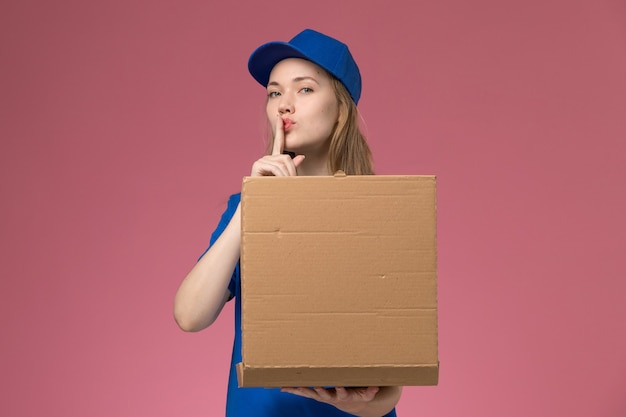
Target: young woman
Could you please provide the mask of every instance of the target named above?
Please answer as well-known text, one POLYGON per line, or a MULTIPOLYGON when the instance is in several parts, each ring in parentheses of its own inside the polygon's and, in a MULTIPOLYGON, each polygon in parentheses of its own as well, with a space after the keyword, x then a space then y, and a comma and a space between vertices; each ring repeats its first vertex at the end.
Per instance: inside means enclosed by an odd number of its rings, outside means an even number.
MULTIPOLYGON (((250 57, 248 66, 253 77, 267 89, 266 111, 272 134, 268 155, 262 157, 253 164, 250 176, 330 175, 340 168, 348 174, 373 174, 370 150, 358 126, 356 105, 361 95, 361 79, 359 70, 346 45, 321 33, 307 29, 288 42, 273 42, 260 46, 250 57)), ((235 297, 235 340, 230 371, 226 412, 227 417, 241 416, 250 417, 343 417, 352 415, 366 417, 396 416, 395 407, 400 397, 401 387, 334 388, 308 387, 275 389, 238 388, 235 366, 241 359, 241 318, 239 262, 240 250, 240 193, 230 197, 227 209, 211 238, 210 246, 184 280, 176 295, 174 312, 177 323, 184 331, 199 331, 213 323, 228 300, 235 297)))

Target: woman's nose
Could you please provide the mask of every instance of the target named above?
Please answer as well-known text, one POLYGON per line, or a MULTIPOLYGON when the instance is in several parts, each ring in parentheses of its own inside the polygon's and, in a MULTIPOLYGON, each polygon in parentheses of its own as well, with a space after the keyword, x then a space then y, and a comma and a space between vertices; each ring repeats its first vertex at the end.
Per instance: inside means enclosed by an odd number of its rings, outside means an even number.
POLYGON ((278 110, 280 114, 291 113, 295 112, 294 111, 293 103, 291 99, 289 98, 287 94, 285 94, 281 96, 281 101, 280 99, 278 110))

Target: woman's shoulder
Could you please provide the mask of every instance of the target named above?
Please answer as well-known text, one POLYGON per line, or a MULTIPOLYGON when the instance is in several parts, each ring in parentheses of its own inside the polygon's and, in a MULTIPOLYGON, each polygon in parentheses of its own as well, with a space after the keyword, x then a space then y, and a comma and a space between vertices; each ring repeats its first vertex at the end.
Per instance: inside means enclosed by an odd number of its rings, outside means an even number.
POLYGON ((228 203, 229 207, 231 204, 239 204, 241 197, 241 192, 237 192, 239 193, 231 194, 228 199, 228 203))
MULTIPOLYGON (((226 207, 222 215, 222 221, 229 221, 234 214, 240 202, 241 198, 241 193, 231 194, 228 198, 226 202, 226 207)), ((221 203, 223 205, 223 199, 221 203)))

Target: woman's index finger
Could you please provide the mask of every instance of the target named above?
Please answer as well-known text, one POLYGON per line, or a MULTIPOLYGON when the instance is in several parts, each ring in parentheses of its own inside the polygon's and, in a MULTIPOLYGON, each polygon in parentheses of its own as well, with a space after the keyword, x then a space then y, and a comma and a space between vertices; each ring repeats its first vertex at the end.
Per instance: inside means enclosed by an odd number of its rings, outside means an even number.
POLYGON ((282 154, 283 149, 284 145, 284 124, 282 118, 278 115, 275 129, 273 145, 272 155, 278 155, 282 154))

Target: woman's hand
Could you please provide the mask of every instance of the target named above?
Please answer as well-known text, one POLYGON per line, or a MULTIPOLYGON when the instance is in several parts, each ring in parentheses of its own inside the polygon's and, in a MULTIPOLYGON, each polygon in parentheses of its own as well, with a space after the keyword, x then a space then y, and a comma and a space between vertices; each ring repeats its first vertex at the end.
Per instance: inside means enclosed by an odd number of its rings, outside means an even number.
POLYGON ((284 140, 284 124, 281 117, 277 116, 276 126, 272 154, 264 156, 253 164, 252 169, 251 176, 297 176, 297 168, 304 159, 304 155, 298 155, 292 159, 289 155, 283 154, 284 140))
POLYGON ((379 417, 384 415, 393 409, 399 400, 401 392, 401 387, 370 387, 348 388, 343 387, 329 388, 316 387, 312 388, 302 387, 297 387, 293 388, 282 388, 282 391, 330 404, 343 411, 358 416, 374 416, 379 417))

